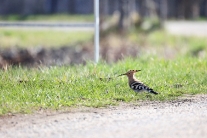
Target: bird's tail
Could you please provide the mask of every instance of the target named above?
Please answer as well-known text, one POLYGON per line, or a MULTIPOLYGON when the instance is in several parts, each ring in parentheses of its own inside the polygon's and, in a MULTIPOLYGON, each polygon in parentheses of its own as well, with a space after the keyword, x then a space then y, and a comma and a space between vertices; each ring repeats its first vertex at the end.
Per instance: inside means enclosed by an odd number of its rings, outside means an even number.
POLYGON ((154 89, 148 88, 147 91, 156 95, 159 94, 153 90, 154 89))
POLYGON ((149 91, 152 93, 156 95, 158 94, 158 93, 152 90, 153 91, 149 91))

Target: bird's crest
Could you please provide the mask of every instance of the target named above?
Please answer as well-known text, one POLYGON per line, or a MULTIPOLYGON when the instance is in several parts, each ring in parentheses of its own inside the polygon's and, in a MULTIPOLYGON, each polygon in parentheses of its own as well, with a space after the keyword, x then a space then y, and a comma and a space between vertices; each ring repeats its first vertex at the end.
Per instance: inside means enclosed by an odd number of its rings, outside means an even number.
POLYGON ((133 74, 140 71, 142 70, 129 70, 129 71, 123 74, 121 74, 118 76, 127 75, 133 74))

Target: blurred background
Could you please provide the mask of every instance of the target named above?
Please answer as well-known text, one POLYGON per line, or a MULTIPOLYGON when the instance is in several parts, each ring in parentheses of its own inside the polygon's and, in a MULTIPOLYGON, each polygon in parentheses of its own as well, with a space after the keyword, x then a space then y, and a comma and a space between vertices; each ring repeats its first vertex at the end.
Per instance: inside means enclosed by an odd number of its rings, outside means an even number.
MULTIPOLYGON (((128 57, 136 58, 143 57, 156 57, 170 59, 184 56, 189 57, 206 58, 207 48, 207 0, 100 0, 100 60, 109 63, 113 63, 128 57)), ((9 0, 0 0, 0 67, 2 68, 6 65, 21 65, 31 67, 35 67, 41 65, 64 65, 85 64, 89 61, 93 61, 94 53, 94 30, 93 26, 94 18, 94 0, 17 0, 13 1, 9 0)))

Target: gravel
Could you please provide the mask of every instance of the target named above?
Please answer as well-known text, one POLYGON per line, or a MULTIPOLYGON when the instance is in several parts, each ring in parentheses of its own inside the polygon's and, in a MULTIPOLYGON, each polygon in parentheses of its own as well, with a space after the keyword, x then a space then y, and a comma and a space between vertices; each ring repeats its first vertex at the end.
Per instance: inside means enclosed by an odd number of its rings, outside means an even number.
POLYGON ((141 102, 134 104, 130 104, 120 103, 120 105, 116 107, 98 108, 99 109, 89 108, 84 108, 72 109, 64 113, 54 113, 45 111, 30 115, 12 115, 0 118, 0 138, 8 138, 12 137, 19 138, 28 137, 26 138, 37 137, 41 138, 46 137, 54 138, 58 137, 83 138, 98 138, 96 137, 119 138, 149 137, 158 138, 174 137, 187 138, 203 138, 207 136, 207 95, 198 95, 196 96, 182 98, 174 101, 162 102, 155 101, 141 102))
POLYGON ((166 23, 165 21, 165 26, 164 26, 167 31, 172 34, 182 36, 182 35, 185 36, 189 36, 206 37, 207 35, 207 22, 205 21, 167 21, 166 23))

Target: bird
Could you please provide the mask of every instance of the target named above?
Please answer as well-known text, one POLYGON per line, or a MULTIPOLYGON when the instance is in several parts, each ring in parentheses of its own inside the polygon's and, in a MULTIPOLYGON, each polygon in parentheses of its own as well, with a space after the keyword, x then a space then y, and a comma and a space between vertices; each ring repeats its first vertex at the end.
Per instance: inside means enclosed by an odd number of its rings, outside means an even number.
POLYGON ((153 94, 157 95, 159 93, 157 92, 156 92, 151 88, 147 86, 135 77, 135 73, 140 71, 142 70, 129 70, 129 71, 123 74, 117 76, 121 76, 126 75, 128 78, 128 83, 130 88, 136 92, 139 92, 146 91, 153 94))

